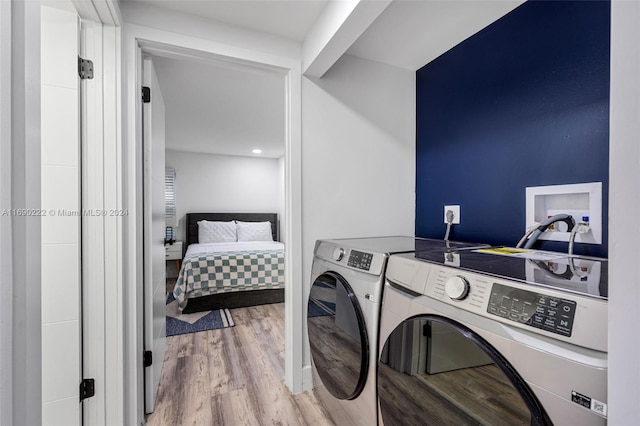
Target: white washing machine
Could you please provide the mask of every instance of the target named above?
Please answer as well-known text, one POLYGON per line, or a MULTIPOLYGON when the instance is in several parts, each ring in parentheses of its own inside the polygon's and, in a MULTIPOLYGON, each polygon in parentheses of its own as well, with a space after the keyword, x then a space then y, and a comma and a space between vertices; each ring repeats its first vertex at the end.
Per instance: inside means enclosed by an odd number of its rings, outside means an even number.
POLYGON ((310 290, 307 309, 307 323, 313 370, 314 389, 321 402, 328 410, 336 423, 340 425, 377 425, 377 415, 376 373, 378 354, 378 330, 385 269, 390 254, 430 249, 448 250, 476 247, 481 245, 407 237, 380 237, 372 238, 329 240, 318 240, 315 247, 310 290))
POLYGON ((465 424, 514 425, 605 425, 607 412, 607 261, 603 259, 574 257, 559 253, 492 248, 443 255, 437 251, 391 256, 388 263, 381 315, 378 375, 379 419, 386 425, 465 424))

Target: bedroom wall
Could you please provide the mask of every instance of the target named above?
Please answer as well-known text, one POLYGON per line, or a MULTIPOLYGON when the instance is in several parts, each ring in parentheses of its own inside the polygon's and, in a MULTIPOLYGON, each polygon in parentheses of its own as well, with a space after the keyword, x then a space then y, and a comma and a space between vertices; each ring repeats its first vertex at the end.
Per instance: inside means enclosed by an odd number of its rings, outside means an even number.
MULTIPOLYGON (((444 233, 443 205, 461 204, 461 223, 453 228, 452 239, 514 246, 525 232, 525 187, 602 181, 603 244, 576 244, 576 253, 607 257, 608 232, 609 132, 609 60, 610 4, 606 2, 535 2, 527 2, 417 71, 417 129, 416 234, 441 239, 444 233)), ((567 252, 567 244, 539 241, 540 248, 567 252)))
MULTIPOLYGON (((415 177, 415 72, 345 55, 320 79, 303 77, 302 133, 303 149, 302 167, 303 249, 302 254, 304 295, 308 295, 314 246, 316 239, 383 236, 390 235, 414 235, 415 177)), ((305 335, 305 364, 310 364, 305 335)))
POLYGON ((166 166, 176 169, 176 205, 179 224, 177 231, 177 239, 184 241, 185 233, 185 214, 192 212, 281 212, 281 183, 278 159, 272 159, 192 153, 166 150, 166 166))

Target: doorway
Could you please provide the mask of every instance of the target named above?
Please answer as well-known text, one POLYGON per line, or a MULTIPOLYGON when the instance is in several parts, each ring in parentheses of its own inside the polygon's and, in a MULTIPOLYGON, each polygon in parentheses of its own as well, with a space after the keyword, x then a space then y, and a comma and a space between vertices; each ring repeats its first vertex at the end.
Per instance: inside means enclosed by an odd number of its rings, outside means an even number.
MULTIPOLYGON (((266 56, 261 52, 250 52, 245 49, 235 49, 215 43, 208 43, 200 39, 193 39, 148 28, 135 28, 128 32, 128 37, 125 41, 126 55, 129 66, 128 74, 127 107, 136 118, 128 124, 128 138, 139 142, 128 146, 127 181, 140 183, 140 163, 138 153, 140 149, 140 98, 141 66, 143 53, 178 59, 187 58, 198 60, 220 61, 230 64, 244 65, 279 73, 284 80, 285 112, 285 136, 284 177, 285 183, 284 210, 285 224, 284 228, 286 250, 285 268, 285 382, 292 392, 297 393, 303 390, 302 367, 302 327, 293 325, 302 323, 302 286, 293 284, 302 282, 301 269, 301 203, 300 96, 300 62, 293 59, 266 56)), ((133 373, 128 380, 132 398, 138 401, 136 411, 129 413, 134 418, 141 419, 142 395, 141 370, 138 366, 142 352, 142 313, 140 308, 143 298, 141 288, 130 286, 128 290, 126 310, 129 316, 131 333, 127 341, 127 363, 133 373)), ((138 249, 141 245, 142 234, 140 195, 134 189, 127 196, 130 213, 127 226, 132 232, 128 232, 126 281, 140 282, 141 269, 135 265, 142 265, 138 249)), ((140 184, 134 184, 130 188, 140 188, 140 184)))

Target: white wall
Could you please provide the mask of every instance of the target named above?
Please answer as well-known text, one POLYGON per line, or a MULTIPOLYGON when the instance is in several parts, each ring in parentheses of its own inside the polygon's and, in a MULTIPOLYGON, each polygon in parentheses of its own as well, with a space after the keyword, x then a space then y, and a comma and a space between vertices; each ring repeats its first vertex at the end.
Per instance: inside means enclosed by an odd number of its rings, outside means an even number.
MULTIPOLYGON (((0 286, 5 303, 0 311, 0 422, 4 425, 41 425, 41 285, 40 251, 41 243, 40 216, 3 215, 0 219, 0 248, 2 275, 0 286)), ((40 194, 40 90, 40 2, 10 2, 2 1, 0 5, 0 90, 2 94, 0 113, 0 175, 0 200, 4 209, 39 209, 41 205, 40 194)))
POLYGON ((184 241, 186 228, 185 213, 222 212, 257 212, 261 213, 280 212, 282 208, 281 197, 282 183, 277 159, 271 159, 191 153, 167 150, 166 155, 166 166, 176 170, 176 204, 179 221, 177 239, 184 241))
POLYGON ((640 193, 637 186, 640 181, 640 146, 637 141, 640 130, 640 88, 640 51, 637 42, 640 38, 640 4, 636 2, 612 1, 611 51, 610 134, 609 242, 609 372, 608 383, 609 425, 640 425, 640 413, 638 406, 640 391, 640 334, 637 327, 637 311, 640 304, 640 264, 638 260, 638 243, 640 239, 640 227, 637 222, 640 212, 640 193))
POLYGON ((42 219, 42 425, 76 425, 80 423, 79 389, 81 365, 80 352, 80 172, 78 106, 79 93, 77 71, 78 41, 78 19, 76 13, 43 6, 41 12, 42 25, 41 118, 42 208, 46 213, 42 219), (67 217, 61 212, 69 212, 67 217))
MULTIPOLYGON (((303 285, 308 295, 314 244, 317 239, 401 235, 414 236, 415 183, 415 72, 349 56, 344 56, 320 79, 303 78, 303 135, 302 181, 303 193, 303 285)), ((308 350, 303 360, 309 363, 308 350)))
MULTIPOLYGON (((12 187, 11 168, 11 124, 12 90, 11 79, 12 75, 11 64, 11 19, 12 5, 8 2, 0 2, 0 171, 0 207, 5 208, 11 206, 12 187)), ((13 314, 12 303, 6 303, 0 313, 0 424, 5 425, 13 422, 12 415, 12 374, 12 332, 13 314)), ((13 299, 12 259, 11 220, 10 216, 0 216, 0 281, 0 293, 4 294, 7 300, 13 299)))

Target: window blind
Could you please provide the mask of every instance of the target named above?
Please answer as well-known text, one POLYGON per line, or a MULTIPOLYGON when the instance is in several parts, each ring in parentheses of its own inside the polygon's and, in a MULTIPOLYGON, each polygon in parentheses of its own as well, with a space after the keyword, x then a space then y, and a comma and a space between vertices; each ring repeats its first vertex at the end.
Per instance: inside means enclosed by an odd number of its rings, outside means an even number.
POLYGON ((175 184, 176 176, 175 169, 169 168, 165 168, 165 218, 176 218, 176 197, 175 184))

